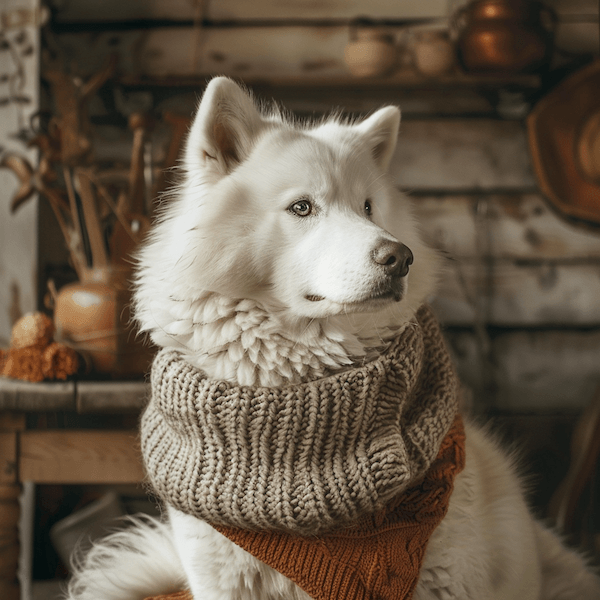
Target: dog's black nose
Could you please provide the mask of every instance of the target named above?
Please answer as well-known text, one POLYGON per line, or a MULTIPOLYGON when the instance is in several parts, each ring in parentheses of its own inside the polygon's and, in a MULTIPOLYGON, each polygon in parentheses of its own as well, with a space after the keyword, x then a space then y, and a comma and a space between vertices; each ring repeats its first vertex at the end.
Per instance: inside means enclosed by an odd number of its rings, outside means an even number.
POLYGON ((413 255, 410 249, 402 243, 385 240, 373 251, 373 260, 378 264, 384 267, 392 276, 403 277, 407 275, 409 270, 409 266, 413 263, 413 255))

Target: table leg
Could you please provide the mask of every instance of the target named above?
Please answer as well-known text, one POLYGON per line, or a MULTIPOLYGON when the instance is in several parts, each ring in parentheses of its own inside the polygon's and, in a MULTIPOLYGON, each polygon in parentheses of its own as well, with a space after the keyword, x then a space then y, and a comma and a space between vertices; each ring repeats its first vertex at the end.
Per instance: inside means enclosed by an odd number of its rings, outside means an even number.
POLYGON ((20 587, 17 576, 19 557, 19 525, 20 509, 19 498, 21 490, 18 475, 18 444, 20 432, 25 429, 25 417, 23 413, 9 412, 0 412, 0 600, 20 600, 20 587))
POLYGON ((0 599, 5 600, 20 600, 20 589, 17 577, 19 550, 18 526, 20 511, 19 501, 20 485, 16 484, 0 484, 0 599))

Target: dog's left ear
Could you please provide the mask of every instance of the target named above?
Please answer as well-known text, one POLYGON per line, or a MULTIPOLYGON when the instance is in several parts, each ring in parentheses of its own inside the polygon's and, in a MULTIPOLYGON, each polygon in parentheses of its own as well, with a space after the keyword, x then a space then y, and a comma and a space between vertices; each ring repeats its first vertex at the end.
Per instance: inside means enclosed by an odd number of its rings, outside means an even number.
POLYGON ((370 145, 372 154, 377 164, 385 171, 387 171, 396 146, 400 122, 400 111, 398 107, 392 106, 388 106, 379 110, 355 127, 361 133, 363 140, 366 138, 366 142, 370 145))
POLYGON ((186 149, 186 167, 191 168, 208 169, 218 176, 225 176, 230 172, 249 155, 259 133, 264 126, 264 122, 251 96, 235 82, 225 77, 217 77, 210 81, 205 91, 189 134, 186 149))

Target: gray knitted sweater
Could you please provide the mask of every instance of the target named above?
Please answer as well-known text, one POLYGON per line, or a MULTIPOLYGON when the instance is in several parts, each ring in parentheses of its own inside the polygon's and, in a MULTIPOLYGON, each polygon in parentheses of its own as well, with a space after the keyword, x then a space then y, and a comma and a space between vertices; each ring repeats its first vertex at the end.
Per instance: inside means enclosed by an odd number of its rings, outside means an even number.
POLYGON ((306 535, 349 524, 365 514, 375 512, 424 473, 435 457, 457 411, 456 380, 437 322, 427 307, 421 308, 415 320, 407 325, 383 355, 367 364, 314 381, 276 388, 238 387, 230 383, 208 379, 202 371, 188 364, 173 350, 161 350, 152 367, 150 401, 142 417, 141 442, 148 477, 159 497, 178 509, 213 524, 255 529, 280 530, 306 535))

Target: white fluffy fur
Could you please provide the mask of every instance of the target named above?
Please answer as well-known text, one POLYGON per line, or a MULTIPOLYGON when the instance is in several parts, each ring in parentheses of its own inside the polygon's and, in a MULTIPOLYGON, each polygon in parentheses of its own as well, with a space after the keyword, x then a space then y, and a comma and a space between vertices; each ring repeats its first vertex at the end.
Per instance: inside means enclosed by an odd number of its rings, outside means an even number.
MULTIPOLYGON (((210 376, 246 385, 277 385, 319 377, 369 358, 405 323, 433 290, 436 274, 436 256, 421 241, 408 201, 395 190, 386 172, 398 133, 399 111, 393 107, 382 108, 359 125, 333 119, 311 126, 297 125, 276 113, 262 114, 247 93, 223 77, 209 83, 187 141, 183 180, 174 198, 165 204, 162 217, 140 255, 135 305, 139 324, 158 346, 176 348, 210 376), (387 281, 372 257, 377 245, 398 240, 413 250, 414 259, 399 302, 377 296, 387 281), (312 214, 300 217, 289 210, 299 198, 312 202, 312 214), (365 212, 365 200, 370 199, 372 214, 365 212)), ((512 464, 485 433, 467 425, 467 467, 457 478, 447 516, 430 539, 414 600, 599 600, 600 584, 581 558, 530 516, 512 464)), ((169 522, 144 521, 96 546, 75 574, 68 593, 71 600, 133 600, 188 585, 197 600, 304 600, 308 597, 291 582, 240 549, 203 522, 168 507, 169 522)))
POLYGON ((186 578, 175 547, 171 530, 161 522, 148 516, 128 518, 128 529, 115 532, 96 545, 83 557, 76 554, 72 559, 74 575, 69 584, 68 597, 83 600, 142 600, 151 594, 169 593, 187 587, 186 578))

